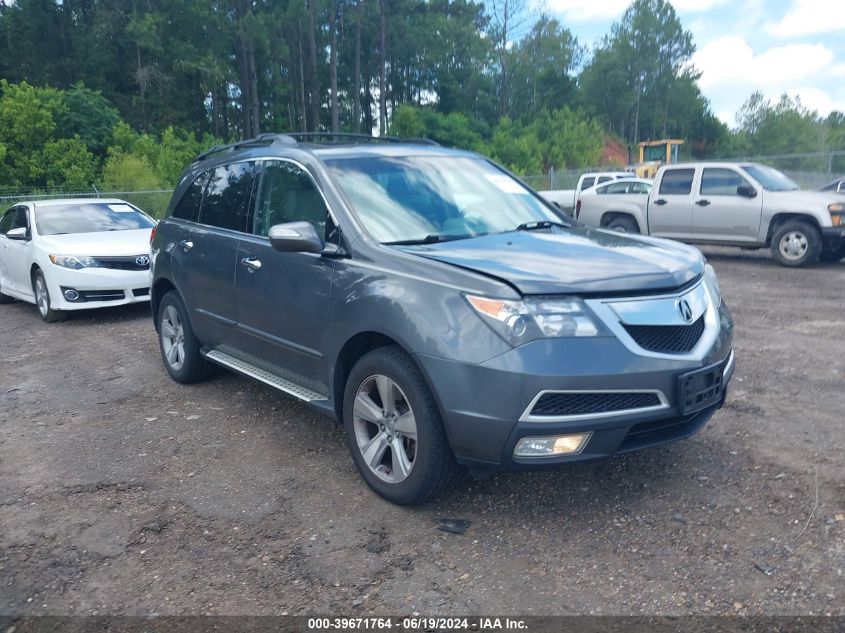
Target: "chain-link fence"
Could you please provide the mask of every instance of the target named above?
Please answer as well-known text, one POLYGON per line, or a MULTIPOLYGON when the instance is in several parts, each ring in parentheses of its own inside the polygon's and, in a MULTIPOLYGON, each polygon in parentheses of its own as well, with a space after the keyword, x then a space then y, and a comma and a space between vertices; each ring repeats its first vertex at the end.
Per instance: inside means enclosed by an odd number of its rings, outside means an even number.
POLYGON ((56 187, 54 188, 40 188, 20 189, 0 188, 0 212, 17 203, 24 201, 90 198, 114 198, 121 199, 134 205, 153 217, 159 219, 163 218, 172 194, 172 190, 118 191, 101 191, 95 188, 87 189, 73 189, 56 187))
MULTIPOLYGON (((827 152, 715 158, 706 160, 733 162, 752 162, 771 166, 781 171, 793 180, 803 189, 817 189, 839 177, 845 176, 845 149, 827 152)), ((584 173, 602 171, 619 171, 619 167, 606 165, 601 167, 586 167, 578 169, 550 169, 547 173, 521 177, 527 184, 536 190, 549 190, 574 189, 580 176, 584 173)))

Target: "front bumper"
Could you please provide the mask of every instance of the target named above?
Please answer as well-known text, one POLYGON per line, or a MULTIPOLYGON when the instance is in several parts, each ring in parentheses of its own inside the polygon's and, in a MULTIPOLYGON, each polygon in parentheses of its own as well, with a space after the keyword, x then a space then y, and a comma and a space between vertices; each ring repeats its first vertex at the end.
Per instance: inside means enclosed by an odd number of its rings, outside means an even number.
POLYGON ((52 308, 58 310, 80 310, 137 303, 149 301, 150 274, 148 270, 131 271, 101 268, 85 268, 78 270, 67 269, 50 264, 44 271, 50 297, 52 308), (68 301, 63 293, 69 289, 75 290, 81 296, 75 301, 68 301))
POLYGON ((476 472, 554 467, 563 463, 594 459, 678 440, 695 434, 722 404, 735 366, 732 344, 732 320, 724 303, 719 309, 720 326, 714 342, 700 360, 649 357, 637 354, 615 337, 583 339, 554 339, 538 340, 476 365, 423 356, 417 357, 438 400, 452 448, 459 462, 468 465, 476 472), (655 392, 661 394, 661 406, 538 422, 526 413, 542 391, 586 392, 621 391, 655 392), (715 403, 687 415, 679 397, 679 379, 683 374, 721 363, 722 381, 715 403), (591 437, 579 454, 550 457, 514 457, 514 448, 521 438, 571 434, 591 431, 591 437))
POLYGON ((830 251, 845 247, 845 226, 839 226, 837 227, 827 227, 821 229, 822 237, 822 246, 824 251, 830 251))

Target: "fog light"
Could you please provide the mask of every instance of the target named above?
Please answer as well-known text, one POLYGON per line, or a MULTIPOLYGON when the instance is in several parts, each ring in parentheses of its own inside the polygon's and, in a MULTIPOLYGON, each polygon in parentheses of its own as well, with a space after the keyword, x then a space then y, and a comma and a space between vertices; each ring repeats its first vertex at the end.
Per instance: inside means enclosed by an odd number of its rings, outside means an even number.
POLYGON ((559 436, 537 437, 525 437, 518 442, 514 451, 514 455, 520 457, 540 457, 577 454, 581 452, 592 434, 592 432, 559 436))
POLYGON ((63 293, 66 300, 73 302, 79 300, 79 293, 74 289, 65 289, 63 293))

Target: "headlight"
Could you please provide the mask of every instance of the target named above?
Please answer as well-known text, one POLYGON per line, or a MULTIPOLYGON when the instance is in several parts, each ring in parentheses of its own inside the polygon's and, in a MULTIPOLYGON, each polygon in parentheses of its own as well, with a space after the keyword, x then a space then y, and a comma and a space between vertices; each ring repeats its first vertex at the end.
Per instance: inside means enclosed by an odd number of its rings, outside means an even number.
POLYGON ((540 338, 583 337, 606 335, 591 315, 583 302, 577 298, 559 299, 532 299, 521 301, 495 299, 470 295, 465 295, 469 303, 485 322, 509 343, 515 347, 540 338))
POLYGON ((98 262, 94 257, 76 256, 67 256, 50 254, 49 258, 52 263, 58 266, 76 270, 88 267, 100 267, 98 262))
POLYGON ((717 307, 721 305, 722 301, 720 286, 717 276, 714 269, 710 264, 706 264, 704 270, 704 282, 713 302, 717 307))

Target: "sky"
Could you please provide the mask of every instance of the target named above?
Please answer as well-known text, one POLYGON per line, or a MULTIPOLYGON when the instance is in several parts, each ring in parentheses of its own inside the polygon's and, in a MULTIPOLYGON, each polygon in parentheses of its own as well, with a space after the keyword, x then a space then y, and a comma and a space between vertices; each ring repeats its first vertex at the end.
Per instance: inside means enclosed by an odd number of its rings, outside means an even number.
MULTIPOLYGON (((777 99, 783 93, 799 97, 803 105, 824 115, 834 110, 845 111, 845 4, 840 0, 673 0, 673 5, 684 27, 692 33, 697 50, 692 61, 698 71, 702 73, 699 83, 715 114, 729 126, 734 127, 736 113, 751 93, 758 89, 768 98, 777 99)), ((574 33, 582 44, 592 49, 623 14, 631 0, 545 0, 545 8, 574 33)))

